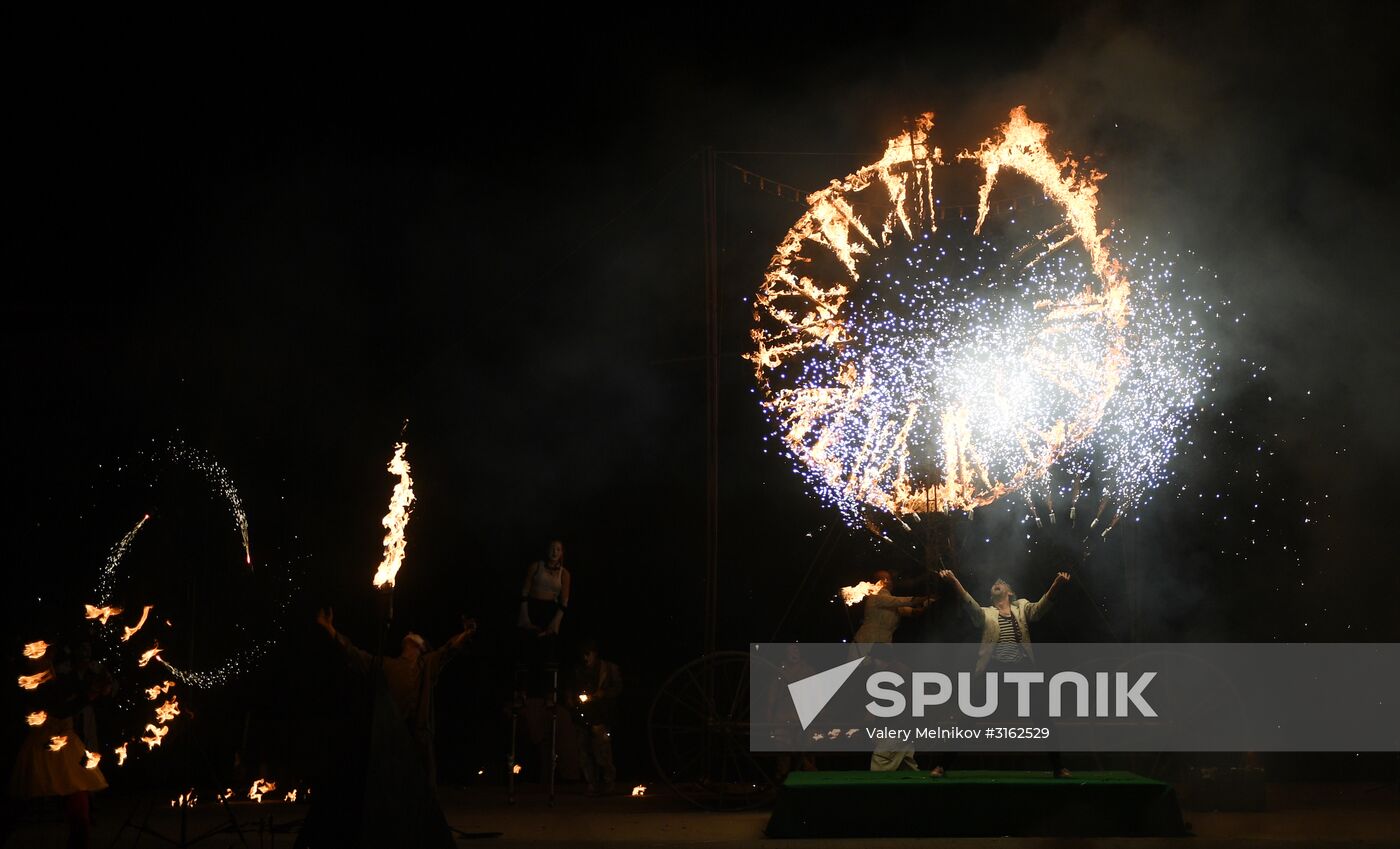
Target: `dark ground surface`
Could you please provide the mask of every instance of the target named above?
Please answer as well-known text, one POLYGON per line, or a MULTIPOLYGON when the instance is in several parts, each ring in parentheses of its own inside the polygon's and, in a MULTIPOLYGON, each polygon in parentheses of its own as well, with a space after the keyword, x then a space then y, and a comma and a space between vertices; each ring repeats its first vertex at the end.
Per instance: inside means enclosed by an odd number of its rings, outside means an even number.
MULTIPOLYGON (((763 834, 769 810, 722 813, 701 812, 668 792, 654 791, 642 798, 619 796, 593 799, 566 785, 551 808, 542 787, 525 786, 514 806, 507 806, 503 787, 443 788, 441 793, 449 822, 462 831, 482 836, 459 839, 460 846, 561 847, 576 845, 689 846, 895 847, 928 845, 928 839, 767 840, 763 834)), ((1068 840, 1064 838, 953 838, 937 840, 941 847, 995 846, 999 849, 1076 846, 1099 847, 1233 847, 1400 846, 1400 787, 1372 783, 1270 784, 1268 811, 1247 813, 1185 811, 1195 837, 1169 838, 1068 840)), ((291 847, 296 823, 306 814, 306 805, 280 803, 257 805, 241 801, 232 807, 250 847, 291 847)), ((5 846, 38 849, 64 846, 65 831, 55 802, 26 810, 23 823, 5 846)), ((100 798, 92 847, 111 846, 130 810, 149 801, 139 796, 106 794, 100 798)), ((188 832, 192 837, 227 822, 217 804, 199 805, 189 813, 188 832)), ((150 826, 171 838, 178 838, 180 821, 165 799, 153 811, 150 826)), ((153 836, 138 837, 128 829, 115 845, 122 847, 170 845, 153 836)), ((234 834, 218 834, 197 845, 218 848, 241 845, 234 834)))

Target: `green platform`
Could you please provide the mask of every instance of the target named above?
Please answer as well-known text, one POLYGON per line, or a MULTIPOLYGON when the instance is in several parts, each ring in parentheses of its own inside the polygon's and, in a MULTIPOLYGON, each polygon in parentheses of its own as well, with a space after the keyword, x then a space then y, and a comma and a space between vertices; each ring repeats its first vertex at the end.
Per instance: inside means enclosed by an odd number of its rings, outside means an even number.
POLYGON ((972 836, 1178 836, 1187 834, 1173 786, 1128 772, 1076 772, 1071 779, 1053 779, 1049 772, 952 771, 942 778, 932 778, 925 772, 828 771, 791 773, 780 790, 765 833, 772 838, 972 836))

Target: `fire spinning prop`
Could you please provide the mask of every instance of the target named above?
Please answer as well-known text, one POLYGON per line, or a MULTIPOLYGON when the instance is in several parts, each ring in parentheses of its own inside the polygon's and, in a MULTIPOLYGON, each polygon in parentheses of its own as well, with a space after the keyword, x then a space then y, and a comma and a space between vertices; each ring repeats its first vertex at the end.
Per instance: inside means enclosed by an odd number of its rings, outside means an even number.
POLYGON ((1097 219, 1098 172, 1050 154, 1047 129, 1018 108, 993 137, 949 162, 930 141, 931 113, 888 143, 882 159, 809 196, 809 207, 779 244, 754 303, 753 353, 748 354, 777 438, 819 494, 855 525, 878 513, 900 522, 931 513, 971 512, 1013 493, 1040 500, 1093 494, 1109 528, 1160 482, 1215 367, 1198 317, 1215 309, 1186 294, 1184 305, 1163 293, 1175 278, 1172 258, 1143 252, 1129 256, 1097 219), (980 169, 979 210, 973 221, 943 209, 936 187, 960 161, 980 169), (993 191, 1011 179, 1027 180, 1039 204, 993 204, 993 191), (1052 468, 1070 481, 1057 485, 1052 468))
POLYGON ((145 605, 140 619, 135 626, 124 627, 121 641, 126 642, 145 625, 150 612, 153 608, 153 605, 145 605))
POLYGON ((254 781, 247 794, 247 798, 256 802, 261 803, 263 796, 271 792, 276 789, 276 783, 260 778, 254 781))
POLYGON ((26 715, 26 721, 28 725, 36 727, 44 724, 47 720, 47 713, 44 711, 36 711, 26 715))
POLYGON ((384 554, 373 578, 375 588, 394 587, 397 574, 403 562, 406 546, 405 532, 415 498, 413 491, 409 465, 405 458, 407 442, 398 442, 387 468, 389 473, 399 478, 392 493, 388 511, 381 522, 386 532, 384 540, 384 554))
POLYGON ((42 684, 52 680, 53 676, 52 672, 48 670, 44 670, 40 672, 32 675, 24 675, 18 676, 18 686, 23 689, 28 690, 33 690, 42 684))
POLYGON ((26 644, 23 649, 23 657, 30 659, 39 659, 43 657, 49 648, 49 644, 42 640, 26 644))
POLYGON ((51 736, 49 747, 50 751, 55 752, 61 751, 66 746, 68 741, 66 736, 62 735, 51 736))
POLYGON ((886 585, 885 580, 874 582, 862 581, 853 586, 843 587, 840 592, 843 602, 848 606, 853 606, 869 596, 878 594, 886 585))
POLYGON ((97 768, 102 757, 100 753, 92 751, 87 751, 85 754, 85 767, 88 769, 95 769, 97 768))

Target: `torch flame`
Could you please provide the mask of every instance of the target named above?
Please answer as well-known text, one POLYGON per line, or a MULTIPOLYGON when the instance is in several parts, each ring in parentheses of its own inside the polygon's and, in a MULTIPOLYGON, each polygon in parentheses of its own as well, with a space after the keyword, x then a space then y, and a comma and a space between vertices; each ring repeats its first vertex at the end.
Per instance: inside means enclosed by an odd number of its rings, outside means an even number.
POLYGON ((862 581, 853 586, 843 587, 840 592, 844 603, 848 606, 852 606, 869 596, 878 594, 885 587, 886 583, 883 579, 876 582, 862 581))
POLYGON ((39 726, 44 724, 47 720, 47 716, 46 712, 41 710, 33 712, 27 715, 26 720, 27 724, 31 726, 39 726))
POLYGON ((587 693, 580 693, 578 696, 578 701, 581 703, 586 703, 589 701, 589 697, 587 693))
POLYGON ((276 783, 260 778, 254 781, 247 794, 249 799, 259 803, 261 803, 263 795, 271 792, 276 789, 276 783))
POLYGON ((41 640, 24 645, 23 656, 30 659, 38 659, 44 656, 50 645, 41 640))
POLYGON ((297 801, 297 789, 292 789, 284 796, 284 801, 293 803, 297 801))
POLYGON ((146 667, 153 658, 158 658, 161 649, 156 643, 152 648, 142 653, 138 662, 139 667, 146 667))
POLYGON ((85 754, 86 758, 85 765, 86 769, 96 769, 102 757, 100 753, 91 751, 87 751, 85 754))
POLYGON ((173 681, 168 680, 159 685, 146 689, 146 692, 148 700, 154 700, 171 689, 174 685, 173 681))
POLYGON ((165 726, 159 727, 153 724, 147 724, 145 731, 149 733, 140 738, 142 742, 148 745, 148 751, 153 749, 161 744, 164 737, 169 731, 169 727, 165 726))
POLYGON ((85 603, 85 618, 90 620, 95 619, 99 620, 100 624, 106 625, 110 617, 118 615, 122 612, 122 608, 107 606, 99 607, 85 603))
POLYGON ((193 807, 197 802, 197 797, 194 789, 190 788, 187 792, 179 795, 176 799, 171 801, 171 807, 193 807))
POLYGON ((54 677, 50 670, 44 670, 40 672, 32 675, 24 675, 18 676, 18 685, 25 690, 34 690, 40 685, 50 680, 54 677))
POLYGON ((127 743, 124 743, 114 749, 114 753, 118 759, 118 767, 124 764, 127 757, 127 743))
POLYGON ((145 605, 140 619, 136 625, 131 627, 125 627, 121 639, 122 642, 126 642, 143 627, 146 622, 153 605, 145 605))
POLYGON ((517 775, 521 773, 522 768, 520 764, 515 764, 512 768, 512 773, 517 775))
POLYGON ((170 700, 156 708, 156 713, 157 721, 163 725, 169 722, 179 715, 180 711, 177 703, 177 699, 171 698, 170 700))
POLYGON ((636 785, 631 792, 631 796, 640 797, 645 795, 647 788, 645 785, 636 785))
POLYGON ((408 443, 399 441, 388 467, 389 473, 400 478, 395 486, 390 500, 389 509, 382 521, 382 525, 386 530, 383 559, 374 576, 373 585, 377 588, 388 586, 392 588, 403 561, 406 546, 405 531, 415 497, 413 491, 409 465, 404 457, 408 443))
POLYGON ((58 735, 50 737, 49 750, 53 752, 57 752, 63 749, 66 745, 68 741, 66 735, 58 735))

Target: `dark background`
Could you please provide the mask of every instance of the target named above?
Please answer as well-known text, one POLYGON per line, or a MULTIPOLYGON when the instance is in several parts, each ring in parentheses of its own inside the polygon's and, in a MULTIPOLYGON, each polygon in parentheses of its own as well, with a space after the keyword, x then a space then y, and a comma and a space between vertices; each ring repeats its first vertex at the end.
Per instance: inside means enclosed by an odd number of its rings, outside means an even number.
MULTIPOLYGON (((181 21, 182 38, 162 41, 134 22, 22 26, 34 55, 7 81, 9 256, 3 347, 11 643, 81 634, 80 610, 109 546, 147 510, 156 514, 125 565, 130 594, 160 599, 174 653, 207 665, 240 644, 234 624, 270 633, 284 600, 282 645, 230 688, 198 695, 213 744, 291 771, 316 769, 306 731, 332 719, 343 696, 311 621, 316 605, 335 604, 339 627, 371 649, 377 610, 370 587, 391 480, 383 470, 405 417, 418 497, 390 642, 410 626, 440 642, 465 612, 483 623, 475 654, 443 683, 444 733, 444 779, 461 780, 496 762, 504 662, 522 571, 552 537, 564 539, 575 585, 567 636, 594 635, 629 678, 628 729, 618 736, 625 776, 647 774, 641 724, 655 686, 701 652, 704 527, 704 315, 700 149, 719 149, 721 362, 719 646, 738 650, 754 639, 845 640, 851 621, 832 595, 884 563, 912 590, 925 584, 911 561, 824 509, 769 444, 747 362, 750 295, 800 205, 741 180, 733 165, 809 190, 872 160, 913 114, 932 109, 945 151, 976 145, 1019 103, 1053 128, 1052 148, 1091 156, 1104 171, 1103 215, 1199 258, 1209 292, 1246 318, 1217 338, 1228 359, 1267 364, 1264 378, 1227 369, 1198 431, 1205 457, 1183 456, 1171 486, 1077 570, 1078 586, 1037 639, 1393 640, 1396 429, 1392 11, 1349 5, 1048 3, 800 19, 747 12, 644 21, 601 12, 577 19, 281 25, 181 21), (151 489, 141 452, 178 439, 207 450, 228 468, 248 511, 259 574, 293 574, 295 590, 234 605, 250 589, 226 509, 196 477, 169 472, 151 489), (1255 526, 1199 506, 1218 492, 1239 505, 1263 492, 1268 502, 1255 526)), ((1017 542, 995 556, 968 552, 961 571, 974 592, 1000 573, 1036 594, 1062 562, 1055 539, 1038 537, 1024 553, 1014 512, 976 526, 1017 542)), ((940 616, 908 636, 968 637, 940 616)))

